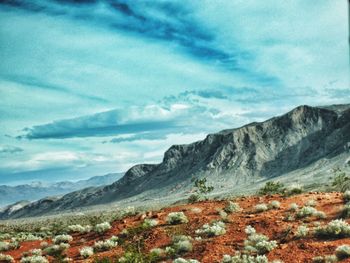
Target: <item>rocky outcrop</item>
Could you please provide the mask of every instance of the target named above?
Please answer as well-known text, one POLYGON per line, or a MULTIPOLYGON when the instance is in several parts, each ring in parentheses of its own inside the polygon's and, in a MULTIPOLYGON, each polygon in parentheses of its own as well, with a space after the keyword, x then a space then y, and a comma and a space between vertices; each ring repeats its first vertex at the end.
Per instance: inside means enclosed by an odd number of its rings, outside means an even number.
MULTIPOLYGON (((43 212, 40 208, 32 205, 28 215, 40 215, 50 210, 65 209, 73 209, 77 207, 104 204, 142 194, 144 196, 168 196, 175 193, 180 193, 189 189, 191 177, 204 176, 214 184, 225 182, 219 187, 224 188, 245 181, 253 180, 257 178, 268 178, 280 176, 292 171, 303 168, 323 158, 330 158, 345 152, 344 145, 350 141, 350 105, 334 105, 327 107, 320 107, 300 106, 285 114, 260 123, 252 123, 239 128, 231 129, 208 135, 204 140, 185 145, 174 145, 165 152, 163 160, 160 164, 143 164, 134 166, 118 181, 108 186, 86 191, 73 192, 50 204, 50 207, 43 212)), ((2 218, 13 217, 24 214, 17 211, 9 216, 4 213, 0 214, 2 218)), ((25 210, 26 206, 19 210, 25 210)))

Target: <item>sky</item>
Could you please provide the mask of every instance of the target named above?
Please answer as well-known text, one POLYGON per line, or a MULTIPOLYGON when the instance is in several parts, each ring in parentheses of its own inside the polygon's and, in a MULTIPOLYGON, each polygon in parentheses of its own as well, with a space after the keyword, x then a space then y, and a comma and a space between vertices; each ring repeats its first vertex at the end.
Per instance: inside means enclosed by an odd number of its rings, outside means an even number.
POLYGON ((350 103, 347 1, 343 0, 270 0, 155 0, 151 1, 117 0, 22 0, 0 1, 0 184, 17 184, 39 180, 44 181, 76 180, 113 172, 123 172, 137 163, 160 163, 165 150, 174 144, 184 144, 203 139, 207 134, 280 115, 299 105, 320 105, 350 103))

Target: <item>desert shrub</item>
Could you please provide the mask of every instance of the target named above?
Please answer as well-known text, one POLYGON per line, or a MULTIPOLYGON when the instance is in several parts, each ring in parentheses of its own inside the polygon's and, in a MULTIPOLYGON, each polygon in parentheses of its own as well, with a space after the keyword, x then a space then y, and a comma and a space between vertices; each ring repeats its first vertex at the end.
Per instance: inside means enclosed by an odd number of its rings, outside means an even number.
POLYGON ((335 176, 333 178, 332 185, 335 189, 339 191, 344 192, 349 189, 350 183, 350 179, 347 175, 346 177, 346 173, 339 170, 335 172, 335 176))
POLYGON ((188 223, 188 220, 186 216, 183 212, 173 212, 169 213, 166 219, 167 223, 173 225, 177 224, 188 223))
POLYGON ((92 229, 93 228, 89 225, 81 226, 83 225, 75 224, 77 225, 72 225, 68 226, 68 231, 70 232, 87 233, 91 231, 92 229))
POLYGON ((145 228, 150 228, 154 227, 158 225, 158 220, 154 219, 150 219, 146 218, 145 220, 144 218, 144 221, 142 225, 145 228))
POLYGON ((235 252, 237 253, 233 256, 228 255, 224 255, 222 262, 223 263, 269 263, 269 261, 267 257, 263 255, 252 256, 252 255, 243 255, 239 252, 235 252))
POLYGON ((57 244, 64 243, 68 243, 72 241, 73 239, 73 237, 69 235, 63 234, 62 235, 58 235, 56 236, 52 239, 53 243, 57 244))
POLYGON ((289 210, 292 211, 297 211, 299 207, 296 203, 292 203, 291 205, 290 203, 289 210))
POLYGON ((348 204, 345 204, 342 210, 342 217, 345 218, 349 218, 350 216, 350 203, 346 203, 348 204))
POLYGON ((196 234, 208 237, 218 236, 220 235, 224 235, 226 232, 225 226, 224 222, 220 221, 215 221, 217 222, 213 222, 210 224, 205 224, 199 229, 195 231, 196 234))
POLYGON ((343 195, 343 198, 346 203, 350 201, 350 190, 346 190, 343 195))
POLYGON ((314 214, 314 216, 318 219, 325 219, 327 217, 325 213, 322 211, 316 211, 314 214))
POLYGON ((258 204, 254 207, 255 211, 256 212, 258 213, 263 212, 268 210, 268 206, 266 204, 262 203, 263 204, 258 204))
POLYGON ((101 241, 99 241, 95 242, 93 247, 94 251, 100 252, 102 251, 106 251, 110 250, 118 245, 118 241, 117 243, 118 237, 116 237, 114 236, 107 240, 101 241))
POLYGON ((48 255, 58 258, 62 258, 63 254, 64 251, 70 247, 71 246, 67 243, 59 243, 61 244, 56 244, 46 247, 43 251, 48 255))
POLYGON ((94 253, 93 248, 91 247, 86 246, 79 250, 80 255, 84 258, 86 258, 91 257, 94 253))
POLYGON ((302 193, 303 192, 303 188, 302 186, 297 184, 294 184, 289 186, 285 189, 285 193, 284 193, 286 196, 297 195, 302 193))
POLYGON ((314 263, 333 263, 338 261, 336 256, 334 255, 327 255, 325 256, 318 256, 313 258, 312 261, 314 263))
POLYGON ((193 203, 202 200, 206 200, 207 198, 207 194, 208 194, 214 190, 214 187, 212 186, 208 186, 207 184, 207 180, 206 178, 202 178, 202 179, 197 178, 192 180, 194 183, 194 191, 195 193, 190 196, 189 201, 189 202, 193 203))
POLYGON ((13 257, 9 255, 1 254, 0 252, 0 262, 8 263, 12 263, 15 262, 13 257))
POLYGON ((0 252, 2 251, 6 251, 16 249, 20 247, 19 243, 16 241, 7 242, 5 241, 0 241, 0 252))
POLYGON ((298 218, 304 218, 312 216, 314 216, 317 211, 314 207, 309 206, 305 206, 303 207, 297 211, 296 216, 298 218))
POLYGON ((246 251, 255 253, 260 254, 264 254, 272 250, 277 247, 277 242, 273 240, 269 242, 269 238, 266 236, 261 234, 257 234, 254 228, 250 226, 247 226, 245 230, 245 231, 248 236, 248 238, 244 241, 245 249, 246 251))
POLYGON ((23 263, 49 263, 49 262, 46 258, 42 256, 38 256, 34 255, 34 256, 23 257, 20 262, 23 263))
POLYGON ((166 253, 163 249, 159 248, 154 248, 150 250, 151 257, 152 256, 156 258, 160 258, 166 255, 164 254, 166 253))
POLYGON ((224 209, 224 210, 226 213, 230 213, 239 212, 241 209, 238 203, 237 203, 230 201, 226 204, 226 205, 224 209))
POLYGON ((296 237, 299 238, 305 237, 307 236, 309 232, 309 228, 307 226, 303 225, 302 225, 297 228, 296 237))
POLYGON ((270 209, 276 209, 280 208, 280 202, 276 200, 274 200, 270 202, 268 206, 270 209))
POLYGON ((100 234, 107 232, 110 228, 111 230, 111 226, 109 222, 105 222, 95 225, 94 230, 96 232, 100 234))
POLYGON ((174 249, 175 253, 176 254, 180 254, 192 251, 192 244, 191 242, 192 238, 188 236, 182 235, 177 235, 179 236, 174 236, 172 240, 172 248, 174 249))
POLYGON ((262 195, 273 194, 283 194, 285 191, 285 187, 283 183, 270 181, 271 182, 267 182, 258 192, 258 194, 262 195))
POLYGON ((42 250, 40 249, 32 249, 31 251, 30 249, 30 253, 33 255, 42 255, 42 250))
POLYGON ((194 259, 188 259, 178 258, 174 260, 173 263, 200 263, 200 262, 194 259))
POLYGON ((350 225, 346 222, 341 219, 331 220, 326 226, 321 227, 317 227, 315 230, 315 235, 321 237, 331 237, 335 238, 344 237, 349 237, 350 235, 350 225))
POLYGON ((338 259, 343 260, 341 259, 349 258, 350 256, 350 246, 348 245, 341 245, 336 248, 335 254, 338 259))
POLYGON ((311 207, 315 207, 317 204, 317 203, 314 199, 310 199, 306 201, 305 206, 311 207))

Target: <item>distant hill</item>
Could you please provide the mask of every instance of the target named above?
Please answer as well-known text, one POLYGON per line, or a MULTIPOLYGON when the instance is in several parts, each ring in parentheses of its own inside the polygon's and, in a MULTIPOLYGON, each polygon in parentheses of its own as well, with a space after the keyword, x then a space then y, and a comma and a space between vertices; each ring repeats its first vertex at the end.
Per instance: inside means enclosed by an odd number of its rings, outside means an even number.
POLYGON ((191 188, 191 179, 195 177, 207 177, 209 183, 213 185, 217 193, 243 193, 253 191, 262 183, 272 179, 276 179, 286 182, 295 182, 303 184, 321 184, 327 181, 332 174, 332 169, 336 167, 344 167, 349 170, 349 153, 345 146, 350 142, 350 105, 335 105, 323 107, 300 106, 285 114, 259 123, 252 123, 239 128, 231 129, 208 135, 204 140, 184 145, 173 145, 166 151, 162 162, 158 164, 141 164, 130 168, 121 179, 107 186, 76 191, 55 199, 44 199, 26 205, 10 214, 4 210, 0 215, 0 219, 15 218, 41 215, 68 210, 87 208, 92 206, 109 204, 113 202, 138 202, 142 204, 146 201, 171 199, 175 201, 187 196, 191 188))
POLYGON ((32 201, 40 199, 49 196, 60 195, 79 190, 84 188, 91 187, 96 187, 110 184, 122 177, 123 173, 111 173, 106 175, 100 176, 95 176, 90 178, 86 180, 81 180, 76 182, 66 181, 51 183, 34 182, 29 184, 20 185, 14 186, 0 185, 0 207, 13 203, 24 200, 28 201, 32 201))

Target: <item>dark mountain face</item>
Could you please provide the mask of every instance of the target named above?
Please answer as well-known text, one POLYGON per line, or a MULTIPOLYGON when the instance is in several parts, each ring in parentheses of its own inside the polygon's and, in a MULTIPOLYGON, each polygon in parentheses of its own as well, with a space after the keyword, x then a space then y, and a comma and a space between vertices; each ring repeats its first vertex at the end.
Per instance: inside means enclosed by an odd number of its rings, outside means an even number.
MULTIPOLYGON (((174 145, 165 152, 163 160, 160 164, 143 164, 134 166, 118 181, 105 187, 83 191, 74 192, 54 201, 43 211, 35 203, 30 205, 30 210, 27 205, 13 213, 10 217, 41 215, 47 212, 75 208, 75 207, 104 204, 139 195, 150 198, 182 193, 190 188, 190 181, 192 177, 205 176, 215 185, 219 182, 224 182, 221 188, 229 187, 238 184, 242 181, 251 181, 257 178, 270 178, 280 176, 292 171, 303 168, 323 158, 331 158, 343 153, 345 144, 350 141, 350 105, 337 105, 339 106, 319 107, 300 106, 281 116, 273 118, 261 123, 254 123, 235 129, 225 130, 215 134, 208 135, 204 140, 185 145, 174 145)), ((8 219, 9 214, 1 213, 0 217, 8 219)))

